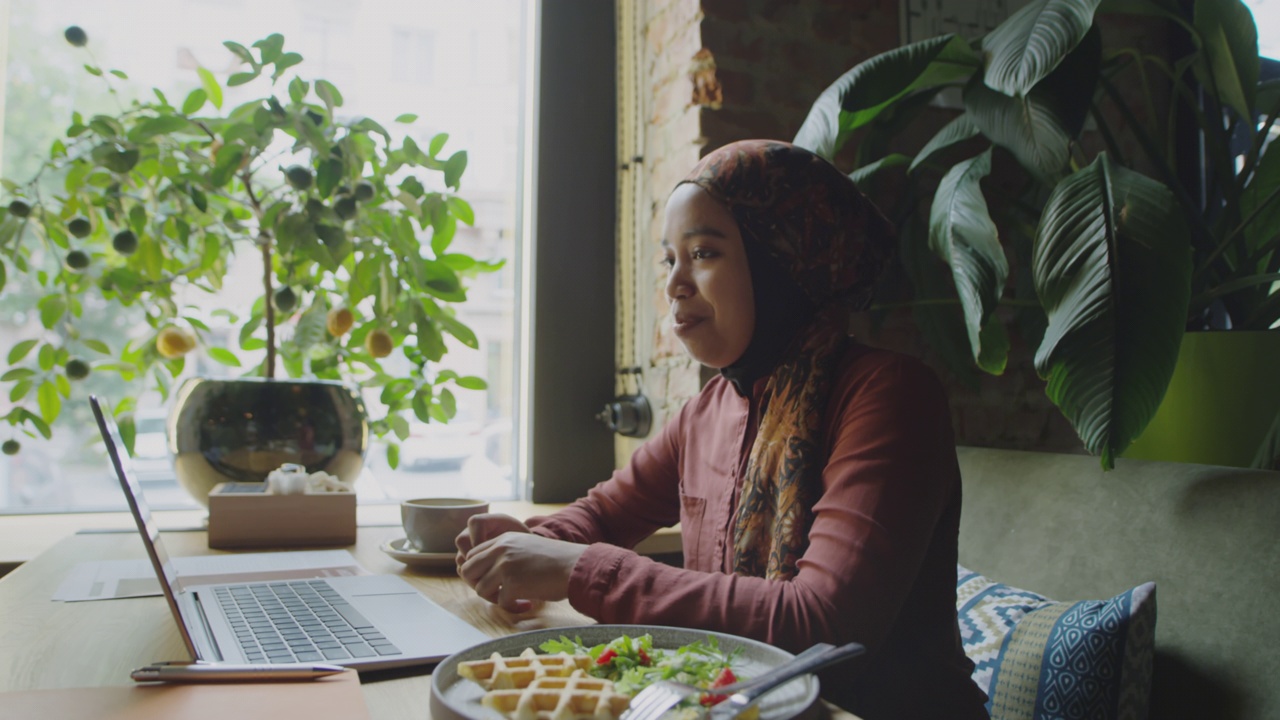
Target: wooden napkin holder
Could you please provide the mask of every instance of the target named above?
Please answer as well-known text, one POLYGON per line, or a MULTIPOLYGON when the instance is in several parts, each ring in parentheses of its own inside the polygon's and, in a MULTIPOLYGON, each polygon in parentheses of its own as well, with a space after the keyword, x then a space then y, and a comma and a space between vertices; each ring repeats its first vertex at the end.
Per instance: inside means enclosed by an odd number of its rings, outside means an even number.
POLYGON ((208 547, 215 549, 269 548, 305 546, 352 546, 356 540, 356 494, 349 492, 302 494, 268 494, 265 483, 244 483, 228 482, 216 485, 209 494, 208 547))

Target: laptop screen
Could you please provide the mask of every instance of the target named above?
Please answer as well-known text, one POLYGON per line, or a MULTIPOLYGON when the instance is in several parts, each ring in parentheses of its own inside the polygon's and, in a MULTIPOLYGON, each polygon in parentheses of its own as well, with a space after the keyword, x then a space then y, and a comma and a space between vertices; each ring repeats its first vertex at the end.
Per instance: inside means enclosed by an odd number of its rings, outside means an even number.
POLYGON ((132 463, 125 450, 125 446, 117 425, 107 407, 95 396, 90 395, 90 403, 112 463, 165 596, 192 658, 198 657, 195 645, 183 620, 176 596, 182 590, 177 574, 161 540, 160 535, 133 471, 132 463))

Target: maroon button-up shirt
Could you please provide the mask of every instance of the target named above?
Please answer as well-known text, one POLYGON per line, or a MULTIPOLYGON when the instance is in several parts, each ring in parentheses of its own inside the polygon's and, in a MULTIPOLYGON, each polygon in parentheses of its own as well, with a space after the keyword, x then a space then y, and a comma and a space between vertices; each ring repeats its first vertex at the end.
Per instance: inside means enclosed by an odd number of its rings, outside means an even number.
POLYGON ((654 437, 635 452, 629 464, 568 508, 532 523, 537 533, 590 545, 572 571, 568 599, 577 610, 601 622, 676 625, 743 635, 798 653, 815 642, 862 642, 870 653, 822 675, 824 696, 869 720, 904 718, 986 718, 984 695, 971 680, 972 665, 963 652, 956 621, 955 588, 961 485, 946 397, 935 375, 920 361, 855 344, 840 361, 825 416, 825 466, 808 547, 791 581, 732 575, 732 526, 743 477, 758 422, 757 402, 738 395, 729 382, 717 376, 654 437), (680 522, 685 568, 675 568, 638 555, 629 549, 656 530, 680 522))

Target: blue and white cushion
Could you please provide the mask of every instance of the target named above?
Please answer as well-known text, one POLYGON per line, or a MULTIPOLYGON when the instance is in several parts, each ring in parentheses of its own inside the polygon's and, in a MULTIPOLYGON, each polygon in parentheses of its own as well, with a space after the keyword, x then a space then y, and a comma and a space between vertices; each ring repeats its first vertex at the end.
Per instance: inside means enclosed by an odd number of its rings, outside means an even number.
POLYGON ((1156 614, 1155 584, 1147 582, 1107 600, 1090 600, 1071 603, 1054 601, 1032 592, 997 583, 957 565, 957 613, 965 652, 975 664, 973 679, 987 694, 992 720, 1090 719, 1105 720, 1141 720, 1147 717, 1156 614))

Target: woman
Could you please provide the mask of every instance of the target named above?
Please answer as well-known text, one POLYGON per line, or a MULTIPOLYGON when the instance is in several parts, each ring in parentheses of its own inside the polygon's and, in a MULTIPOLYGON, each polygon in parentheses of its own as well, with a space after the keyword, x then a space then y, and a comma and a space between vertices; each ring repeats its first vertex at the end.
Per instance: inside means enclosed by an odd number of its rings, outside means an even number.
POLYGON ((855 343, 845 333, 850 309, 865 309, 877 276, 891 252, 892 228, 842 173, 810 152, 777 141, 746 141, 726 146, 705 157, 668 199, 662 243, 674 332, 694 359, 721 372, 657 434, 634 453, 629 465, 565 510, 525 525, 508 516, 478 515, 458 540, 460 574, 481 596, 512 611, 528 610, 531 600, 569 599, 574 608, 602 622, 680 625, 749 636, 794 652, 818 642, 862 642, 869 654, 823 675, 824 696, 867 718, 981 718, 987 715, 959 639, 954 606, 960 482, 946 398, 935 376, 918 361, 855 343), (654 530, 681 522, 685 568, 658 564, 629 550, 654 530))

